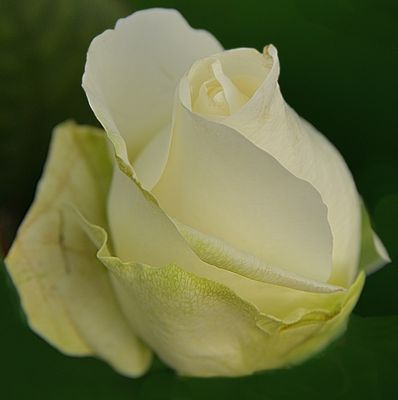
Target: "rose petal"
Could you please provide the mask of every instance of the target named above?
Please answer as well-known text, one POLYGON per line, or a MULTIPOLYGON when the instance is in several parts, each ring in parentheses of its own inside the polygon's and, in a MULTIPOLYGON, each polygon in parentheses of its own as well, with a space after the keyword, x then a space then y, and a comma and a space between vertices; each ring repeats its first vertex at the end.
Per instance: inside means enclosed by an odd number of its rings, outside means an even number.
POLYGON ((172 142, 168 162, 161 178, 153 191, 161 206, 170 216, 204 234, 221 239, 237 250, 251 254, 268 264, 308 279, 324 282, 328 281, 331 271, 332 238, 327 218, 327 210, 318 192, 308 183, 294 176, 265 151, 261 150, 235 130, 219 123, 204 118, 190 111, 177 100, 174 118, 172 142))
POLYGON ((141 375, 149 366, 151 355, 150 350, 135 336, 126 322, 115 297, 107 272, 95 257, 95 249, 69 209, 71 205, 79 209, 94 221, 105 225, 104 202, 108 189, 112 167, 107 153, 105 133, 94 128, 82 127, 69 122, 58 126, 55 130, 48 161, 34 202, 18 233, 17 237, 6 259, 6 265, 21 297, 22 305, 33 330, 63 352, 75 355, 96 355, 110 363, 120 373, 131 376, 141 375))
MULTIPOLYGON (((127 145, 127 149, 116 145, 118 156, 127 167, 130 160, 133 164, 139 153, 149 141, 170 125, 174 93, 178 82, 184 73, 196 59, 221 51, 222 47, 212 35, 204 30, 193 30, 176 10, 151 9, 137 12, 126 18, 119 20, 114 30, 108 30, 95 38, 89 48, 83 82, 91 107, 113 141, 119 142, 122 135, 127 145)), ((151 163, 150 168, 154 170, 152 176, 160 174, 167 156, 168 144, 162 148, 163 152, 151 163)), ((139 167, 136 172, 141 173, 139 167)))
POLYGON ((252 279, 260 282, 269 283, 286 286, 303 290, 318 291, 329 291, 331 292, 345 289, 339 287, 308 279, 305 279, 301 276, 284 270, 266 263, 252 254, 244 252, 234 248, 223 240, 212 236, 206 235, 198 231, 175 220, 173 221, 180 233, 198 256, 207 263, 236 273, 244 277, 252 279))
MULTIPOLYGON (((130 178, 117 168, 115 168, 108 202, 108 218, 113 245, 117 256, 130 261, 147 264, 158 267, 171 264, 177 264, 183 266, 186 270, 199 276, 219 282, 226 285, 248 301, 252 301, 260 308, 269 301, 266 282, 312 292, 320 292, 324 293, 342 291, 341 287, 327 284, 306 278, 299 274, 295 275, 287 271, 274 268, 270 265, 266 270, 262 271, 261 279, 248 279, 250 275, 238 275, 236 270, 225 265, 211 265, 201 260, 194 252, 171 220, 158 205, 154 197, 140 186, 137 182, 130 178)), ((249 259, 247 267, 255 270, 256 264, 251 265, 249 259)))
POLYGON ((369 216, 364 205, 362 205, 362 232, 361 249, 359 265, 359 269, 364 271, 368 274, 375 272, 389 262, 392 262, 384 246, 379 238, 372 228, 369 216))
MULTIPOLYGON (((273 64, 266 78, 250 101, 235 114, 223 120, 223 123, 237 130, 257 146, 272 155, 287 169, 294 175, 311 183, 319 192, 328 209, 328 218, 333 236, 333 272, 330 282, 341 285, 349 285, 356 276, 358 263, 360 239, 360 204, 358 194, 350 172, 341 156, 329 141, 311 125, 296 114, 285 102, 281 95, 277 81, 279 74, 279 62, 276 49, 272 45, 265 48, 264 55, 266 62, 273 64)), ((338 104, 331 114, 331 118, 338 118, 338 104)), ((228 58, 224 58, 224 64, 228 63, 228 58)))
POLYGON ((225 51, 204 59, 199 60, 193 64, 187 75, 189 85, 185 88, 188 89, 186 105, 190 110, 213 119, 222 121, 226 116, 235 113, 253 96, 255 92, 264 80, 272 67, 272 63, 260 55, 257 50, 248 48, 241 48, 225 51), (227 112, 217 113, 217 109, 211 100, 212 91, 204 91, 205 88, 214 88, 214 86, 222 90, 225 102, 225 106, 227 112))

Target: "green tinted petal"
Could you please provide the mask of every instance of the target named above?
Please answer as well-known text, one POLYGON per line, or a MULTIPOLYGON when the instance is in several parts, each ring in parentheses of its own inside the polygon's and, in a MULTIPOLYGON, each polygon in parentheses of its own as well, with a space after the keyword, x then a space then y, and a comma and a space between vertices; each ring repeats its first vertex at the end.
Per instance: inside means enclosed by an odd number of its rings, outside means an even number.
POLYGON ((16 239, 6 259, 7 268, 20 294, 22 305, 33 330, 63 352, 74 355, 96 355, 106 360, 119 372, 129 375, 138 375, 145 371, 150 361, 150 352, 134 335, 126 322, 115 297, 107 271, 95 257, 95 249, 85 233, 76 222, 74 214, 70 209, 71 204, 95 221, 104 225, 106 220, 104 203, 108 190, 112 168, 108 156, 104 132, 94 128, 78 126, 71 122, 59 125, 55 130, 48 160, 33 204, 19 231, 16 239))
POLYGON ((387 263, 391 261, 389 256, 384 246, 377 235, 372 228, 370 219, 366 209, 364 205, 362 205, 362 224, 361 247, 359 266, 359 270, 364 270, 368 274, 374 272, 382 267, 387 263))
POLYGON ((305 278, 301 276, 284 270, 271 265, 251 254, 238 250, 219 238, 204 234, 173 219, 173 221, 179 232, 199 258, 207 263, 256 281, 282 286, 292 289, 296 289, 311 292, 333 293, 342 290, 346 288, 305 278))
POLYGON ((235 376, 253 373, 255 371, 287 366, 301 361, 322 348, 344 330, 348 316, 356 301, 363 285, 364 274, 360 274, 351 288, 347 291, 340 294, 327 310, 313 309, 301 314, 299 318, 293 321, 285 321, 260 312, 255 306, 243 300, 232 291, 223 285, 188 272, 176 265, 153 267, 144 264, 122 261, 111 254, 107 245, 107 235, 104 229, 84 221, 88 233, 99 250, 97 256, 110 271, 113 277, 113 283, 124 311, 134 331, 150 345, 162 360, 182 374, 194 376, 235 376))

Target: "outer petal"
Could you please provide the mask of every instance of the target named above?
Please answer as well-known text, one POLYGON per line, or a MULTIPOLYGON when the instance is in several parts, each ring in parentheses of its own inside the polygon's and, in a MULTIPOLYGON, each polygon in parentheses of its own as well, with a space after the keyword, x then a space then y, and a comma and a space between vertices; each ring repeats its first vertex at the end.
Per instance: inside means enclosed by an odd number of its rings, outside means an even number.
POLYGON ((30 325, 34 331, 65 353, 75 355, 96 355, 108 361, 115 369, 124 374, 133 376, 141 374, 148 368, 151 356, 146 346, 134 336, 123 315, 116 300, 106 269, 96 260, 94 247, 80 227, 70 209, 71 205, 79 209, 95 221, 105 224, 104 204, 110 180, 111 166, 107 153, 104 132, 89 127, 81 127, 69 122, 61 125, 55 130, 48 161, 33 205, 23 223, 6 261, 6 265, 17 288, 30 325))
POLYGON ((295 177, 270 155, 257 147, 235 130, 217 122, 211 121, 191 112, 186 106, 177 101, 174 118, 172 143, 168 161, 164 172, 153 192, 162 207, 170 216, 204 234, 223 240, 236 249, 255 256, 267 264, 309 279, 325 282, 329 279, 331 268, 332 239, 327 217, 327 210, 318 193, 309 183, 295 177))
MULTIPOLYGON (((279 74, 279 63, 276 50, 272 45, 264 48, 264 57, 272 66, 265 80, 250 101, 237 113, 223 120, 223 123, 236 129, 260 148, 271 154, 294 175, 311 183, 319 192, 328 208, 328 220, 330 224, 333 236, 333 272, 330 282, 341 285, 349 285, 356 276, 358 263, 360 240, 360 203, 357 191, 351 175, 344 161, 332 144, 311 125, 296 114, 285 102, 281 95, 277 81, 279 74)), ((331 118, 338 116, 338 108, 331 113, 331 118)))
POLYGON ((178 81, 195 60, 223 50, 221 46, 213 36, 205 31, 192 29, 176 10, 150 9, 137 12, 126 18, 118 21, 114 30, 108 30, 94 39, 89 48, 83 81, 83 85, 94 113, 105 128, 113 141, 117 141, 120 134, 125 140, 128 149, 120 149, 119 155, 126 165, 135 160, 140 150, 153 138, 158 134, 162 137, 158 140, 164 144, 163 151, 157 154, 157 164, 153 160, 154 180, 162 167, 167 155, 169 130, 174 93, 178 81))
POLYGON ((364 274, 360 274, 357 280, 349 291, 340 293, 326 310, 313 309, 303 314, 294 321, 282 320, 260 313, 257 308, 241 299, 224 285, 199 277, 173 265, 156 268, 142 264, 130 262, 122 262, 118 257, 112 257, 106 244, 107 238, 105 231, 97 226, 87 223, 87 229, 98 249, 98 257, 109 269, 114 277, 113 282, 122 305, 132 327, 156 352, 162 360, 182 374, 194 376, 235 376, 249 374, 255 371, 280 367, 300 362, 322 348, 340 333, 345 328, 347 318, 359 295, 363 284, 364 274))
POLYGON ((359 269, 365 271, 368 275, 376 271, 389 262, 392 262, 387 252, 379 238, 373 230, 371 224, 369 216, 364 205, 362 205, 362 232, 361 249, 359 265, 359 269))

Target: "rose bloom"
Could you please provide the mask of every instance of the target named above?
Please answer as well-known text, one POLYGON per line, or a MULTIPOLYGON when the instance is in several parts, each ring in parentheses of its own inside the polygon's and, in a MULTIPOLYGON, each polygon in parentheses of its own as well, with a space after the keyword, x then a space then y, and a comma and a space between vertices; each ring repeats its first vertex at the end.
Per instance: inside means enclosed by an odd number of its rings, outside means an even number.
POLYGON ((351 175, 343 159, 330 142, 285 103, 278 84, 279 65, 276 47, 268 44, 262 53, 248 47, 225 51, 210 33, 190 28, 177 11, 154 9, 134 13, 94 39, 89 49, 83 83, 91 107, 106 131, 66 121, 55 129, 48 159, 34 202, 17 235, 6 262, 32 329, 61 351, 74 356, 95 355, 126 376, 139 376, 149 368, 153 352, 180 374, 195 376, 237 376, 298 363, 321 349, 342 332, 364 284, 365 272, 381 266, 388 258, 384 247, 373 233, 351 175))

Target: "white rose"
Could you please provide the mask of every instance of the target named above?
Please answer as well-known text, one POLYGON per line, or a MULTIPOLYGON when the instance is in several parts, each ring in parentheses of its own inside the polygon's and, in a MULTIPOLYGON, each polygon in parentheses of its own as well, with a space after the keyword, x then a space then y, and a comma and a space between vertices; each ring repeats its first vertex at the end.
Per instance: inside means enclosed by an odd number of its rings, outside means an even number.
POLYGON ((93 40, 89 50, 83 84, 91 106, 110 139, 108 147, 103 131, 66 122, 56 129, 47 165, 34 203, 23 224, 6 261, 32 328, 60 350, 72 355, 97 355, 125 375, 136 376, 145 372, 150 364, 152 351, 181 374, 196 376, 235 376, 297 363, 325 346, 342 331, 363 287, 365 268, 375 269, 389 256, 372 232, 350 173, 338 152, 316 129, 297 115, 284 101, 278 85, 279 65, 276 48, 269 44, 262 54, 249 47, 225 51, 209 33, 191 29, 177 11, 153 9, 135 13, 93 40))

